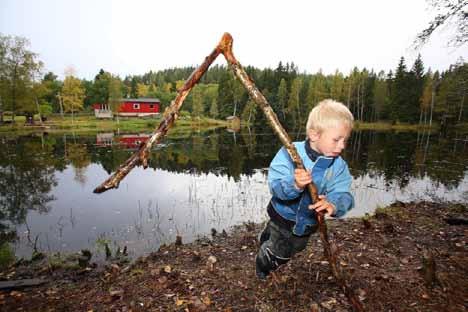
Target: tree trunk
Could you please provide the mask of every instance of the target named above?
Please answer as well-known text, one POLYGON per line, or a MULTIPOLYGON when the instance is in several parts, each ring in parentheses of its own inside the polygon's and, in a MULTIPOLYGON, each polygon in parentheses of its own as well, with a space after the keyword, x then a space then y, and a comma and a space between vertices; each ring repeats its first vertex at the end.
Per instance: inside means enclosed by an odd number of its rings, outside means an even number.
POLYGON ((419 124, 420 126, 422 123, 423 109, 424 108, 420 107, 420 111, 419 124))
POLYGON ((347 102, 347 106, 349 109, 350 105, 351 89, 351 82, 349 82, 348 91, 347 102))
POLYGON ((1 96, 0 97, 0 124, 3 124, 4 121, 3 108, 1 96))
POLYGON ((17 66, 19 65, 15 64, 14 74, 13 77, 12 82, 13 86, 12 93, 12 123, 16 122, 15 121, 16 111, 16 88, 17 66))
POLYGON ((364 114, 363 116, 364 110, 364 104, 365 106, 364 99, 364 92, 365 88, 363 84, 363 88, 361 90, 362 94, 361 95, 361 121, 364 122, 364 114))
POLYGON ((433 111, 435 98, 435 88, 433 88, 431 95, 431 104, 430 113, 429 126, 432 126, 433 111))
POLYGON ((357 98, 356 103, 356 109, 355 107, 356 114, 358 118, 358 120, 361 120, 361 116, 359 116, 359 97, 361 94, 361 83, 359 83, 358 86, 357 98))
POLYGON ((463 111, 463 107, 465 95, 465 93, 463 93, 462 98, 460 104, 459 114, 458 119, 458 123, 462 122, 461 121, 463 111))
POLYGON ((58 94, 59 104, 61 117, 62 119, 64 118, 63 105, 63 101, 61 96, 59 92, 58 94))
POLYGON ((35 98, 36 108, 38 112, 39 117, 39 121, 41 125, 42 127, 43 125, 42 116, 40 112, 39 104, 37 98, 35 98))

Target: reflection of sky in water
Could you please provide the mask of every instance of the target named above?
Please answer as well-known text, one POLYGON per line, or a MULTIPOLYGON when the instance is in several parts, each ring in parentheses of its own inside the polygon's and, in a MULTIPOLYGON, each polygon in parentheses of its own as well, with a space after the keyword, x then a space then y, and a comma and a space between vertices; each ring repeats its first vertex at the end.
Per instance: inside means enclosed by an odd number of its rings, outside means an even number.
MULTIPOLYGON (((32 241, 39 234, 38 244, 39 250, 54 251, 62 250, 75 251, 84 248, 94 248, 97 238, 105 238, 112 242, 111 248, 127 246, 131 256, 154 251, 162 244, 174 241, 177 233, 182 236, 184 242, 189 242, 201 236, 208 235, 213 227, 219 232, 232 226, 247 221, 259 222, 266 219, 265 207, 269 199, 269 194, 266 182, 266 170, 259 169, 251 176, 241 175, 238 183, 224 175, 207 174, 173 173, 161 170, 135 168, 121 183, 120 188, 97 195, 91 191, 109 175, 98 165, 92 164, 85 169, 80 183, 76 178, 76 170, 70 165, 62 172, 56 172, 58 185, 51 191, 57 199, 50 203, 53 209, 47 214, 41 215, 31 210, 27 217, 27 223, 31 233, 30 237, 32 241)), ((396 181, 386 182, 383 176, 371 172, 367 173, 354 180, 352 190, 356 200, 356 208, 347 216, 360 216, 374 211, 376 207, 388 205, 396 200, 403 201, 441 199, 445 200, 466 201, 468 192, 468 178, 466 174, 456 189, 449 189, 443 185, 435 183, 426 176, 422 179, 411 177, 408 184, 401 190, 396 181)), ((32 245, 27 243, 27 227, 24 225, 18 228, 20 239, 17 245, 17 255, 30 255, 32 245)))
MULTIPOLYGON (((58 199, 49 204, 53 207, 48 215, 40 215, 31 211, 28 215, 27 220, 32 239, 39 233, 40 250, 78 250, 92 246, 100 236, 119 243, 119 247, 128 246, 129 251, 148 252, 157 249, 160 244, 172 242, 178 232, 186 243, 209 233, 213 227, 219 231, 248 220, 258 222, 264 219, 263 208, 269 200, 268 190, 265 184, 265 175, 259 171, 250 176, 242 175, 237 183, 226 176, 217 176, 213 174, 181 174, 158 170, 135 168, 121 183, 119 189, 106 192, 98 195, 91 193, 95 186, 107 177, 107 173, 97 165, 90 165, 85 171, 85 183, 80 183, 75 180, 75 170, 69 166, 63 173, 56 172, 58 186, 52 191, 58 199)), ((22 226, 19 230, 21 242, 26 242, 26 227, 22 226)), ((27 249, 20 243, 18 254, 28 254, 27 249)))

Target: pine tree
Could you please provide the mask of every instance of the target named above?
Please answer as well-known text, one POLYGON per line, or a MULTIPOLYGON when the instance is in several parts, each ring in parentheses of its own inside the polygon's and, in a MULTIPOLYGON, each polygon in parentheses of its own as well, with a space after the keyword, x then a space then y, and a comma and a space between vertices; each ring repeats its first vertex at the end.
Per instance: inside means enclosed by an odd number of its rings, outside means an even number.
POLYGON ((300 94, 302 86, 302 79, 298 77, 294 79, 292 83, 287 106, 287 110, 288 114, 291 118, 293 124, 302 124, 302 120, 300 112, 300 94))
POLYGON ((344 100, 343 99, 344 83, 344 78, 342 73, 340 73, 338 69, 337 69, 332 77, 332 79, 330 89, 330 97, 335 100, 340 101, 344 100))
POLYGON ((232 115, 233 109, 234 97, 233 90, 232 86, 234 78, 230 72, 226 71, 220 77, 217 102, 218 104, 219 115, 222 119, 232 115))
POLYGON ((408 117, 407 120, 411 122, 416 122, 419 115, 420 117, 422 112, 421 109, 420 100, 423 94, 424 84, 424 66, 420 54, 419 54, 409 74, 408 79, 408 84, 409 99, 407 113, 408 117))
POLYGON ((428 115, 430 111, 431 107, 432 98, 433 92, 433 76, 431 71, 429 70, 425 76, 423 90, 419 103, 420 103, 420 113, 419 124, 427 124, 428 120, 428 115))
POLYGON ((395 74, 392 84, 390 115, 393 121, 405 121, 407 117, 407 113, 408 93, 408 73, 407 71, 404 57, 401 57, 397 68, 395 74))
POLYGON ((192 96, 192 117, 195 117, 200 118, 203 112, 203 93, 202 88, 200 85, 196 85, 192 90, 191 94, 192 96))
POLYGON ((384 113, 386 108, 388 93, 388 89, 384 71, 380 71, 378 75, 374 85, 374 90, 373 94, 374 94, 373 100, 374 104, 374 115, 371 121, 376 121, 380 119, 385 117, 384 113))
POLYGON ((114 114, 117 118, 117 122, 119 123, 119 117, 118 113, 122 98, 122 84, 119 78, 117 77, 112 77, 109 81, 109 88, 108 86, 109 94, 109 98, 108 102, 114 114))
POLYGON ((278 88, 277 101, 276 100, 277 105, 273 105, 273 108, 279 117, 283 120, 285 119, 285 115, 286 107, 288 99, 288 93, 286 81, 283 77, 281 80, 278 88))
POLYGON ((218 110, 217 102, 217 98, 213 98, 210 106, 210 110, 209 113, 212 118, 218 118, 219 113, 218 110))

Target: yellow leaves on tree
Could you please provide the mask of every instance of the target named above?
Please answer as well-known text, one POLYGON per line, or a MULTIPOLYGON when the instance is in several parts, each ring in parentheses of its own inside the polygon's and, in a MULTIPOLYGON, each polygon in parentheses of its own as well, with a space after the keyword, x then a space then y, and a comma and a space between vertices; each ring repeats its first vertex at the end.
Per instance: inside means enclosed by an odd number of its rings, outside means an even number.
POLYGON ((63 104, 65 112, 72 112, 84 109, 83 108, 83 101, 85 97, 85 91, 79 79, 71 75, 66 77, 63 84, 62 91, 63 104))

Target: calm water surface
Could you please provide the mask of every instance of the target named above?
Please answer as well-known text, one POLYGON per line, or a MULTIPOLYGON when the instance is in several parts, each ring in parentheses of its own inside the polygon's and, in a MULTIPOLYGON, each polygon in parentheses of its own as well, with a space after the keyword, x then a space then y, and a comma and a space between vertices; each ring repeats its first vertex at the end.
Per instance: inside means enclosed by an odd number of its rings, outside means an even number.
MULTIPOLYGON (((219 231, 247 221, 260 222, 266 219, 265 208, 270 198, 266 182, 268 165, 280 145, 274 134, 245 131, 234 133, 223 130, 195 133, 166 139, 164 144, 154 147, 149 169, 136 168, 122 181, 118 189, 95 195, 92 190, 110 175, 124 161, 129 157, 139 143, 147 138, 147 134, 122 134, 106 133, 90 136, 68 134, 64 135, 50 135, 8 136, 0 137, 0 230, 14 230, 18 239, 10 241, 18 256, 30 256, 34 246, 43 251, 76 251, 87 247, 98 254, 102 254, 101 242, 108 241, 113 249, 126 246, 131 256, 138 256, 155 250, 162 244, 174 241, 176 235, 182 235, 184 243, 209 234, 213 228, 219 231)), ((396 200, 405 201, 426 199, 431 200, 468 201, 468 137, 459 135, 443 136, 438 134, 361 131, 354 132, 344 156, 348 162, 354 179, 352 191, 356 200, 356 207, 347 216, 361 216, 396 200)))

